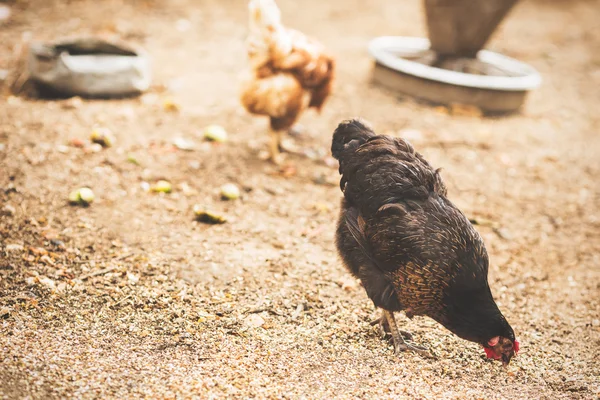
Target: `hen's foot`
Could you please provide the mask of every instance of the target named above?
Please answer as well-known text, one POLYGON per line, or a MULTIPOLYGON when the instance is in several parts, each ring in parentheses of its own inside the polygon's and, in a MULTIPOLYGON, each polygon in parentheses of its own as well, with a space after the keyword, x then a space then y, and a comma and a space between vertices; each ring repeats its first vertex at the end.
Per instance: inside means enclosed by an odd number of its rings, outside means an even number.
POLYGON ((278 150, 282 152, 286 152, 292 154, 300 155, 304 154, 302 152, 296 144, 291 140, 286 140, 284 139, 279 142, 278 146, 278 150))
POLYGON ((269 159, 273 164, 278 165, 278 166, 282 164, 284 160, 284 157, 280 152, 273 154, 270 155, 269 159))
POLYGON ((293 137, 298 137, 304 135, 306 132, 306 130, 304 126, 297 124, 293 126, 288 130, 288 134, 293 137))
POLYGON ((301 143, 312 141, 314 139, 319 136, 317 131, 307 129, 307 128, 301 125, 297 124, 290 128, 287 132, 290 137, 297 141, 301 143))
POLYGON ((395 319, 393 313, 389 311, 383 310, 381 320, 385 320, 388 326, 393 342, 396 354, 405 351, 412 351, 421 355, 430 358, 434 356, 431 353, 426 347, 420 346, 410 342, 410 339, 407 340, 403 337, 406 332, 402 333, 398 330, 395 319))
MULTIPOLYGON (((380 329, 380 331, 382 338, 391 337, 391 331, 387 319, 383 315, 370 323, 371 326, 378 324, 380 329)), ((413 341, 413 334, 410 332, 398 329, 398 331, 406 341, 413 341)))
POLYGON ((270 130, 270 134, 269 153, 270 159, 274 164, 279 165, 283 162, 283 157, 280 152, 280 149, 282 132, 280 131, 270 130))

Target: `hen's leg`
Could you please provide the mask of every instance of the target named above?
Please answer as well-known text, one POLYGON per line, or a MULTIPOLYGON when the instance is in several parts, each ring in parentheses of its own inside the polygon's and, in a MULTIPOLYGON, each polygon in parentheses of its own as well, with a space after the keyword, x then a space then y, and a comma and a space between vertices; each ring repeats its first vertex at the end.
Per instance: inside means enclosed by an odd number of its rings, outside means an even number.
POLYGON ((269 148, 271 161, 276 164, 281 164, 282 160, 282 156, 280 152, 281 138, 283 132, 278 130, 270 129, 270 144, 269 148))
MULTIPOLYGON (((381 317, 369 323, 373 326, 377 324, 379 325, 380 331, 383 338, 392 333, 386 318, 382 313, 381 317)), ((413 341, 413 336, 411 332, 406 331, 398 329, 398 331, 406 341, 413 341)))
POLYGON ((396 324, 395 318, 392 312, 386 310, 382 310, 382 318, 380 319, 385 319, 389 327, 390 331, 393 341, 395 349, 396 354, 398 354, 402 351, 412 351, 427 357, 432 357, 431 353, 424 347, 416 345, 411 343, 407 343, 399 331, 396 324))

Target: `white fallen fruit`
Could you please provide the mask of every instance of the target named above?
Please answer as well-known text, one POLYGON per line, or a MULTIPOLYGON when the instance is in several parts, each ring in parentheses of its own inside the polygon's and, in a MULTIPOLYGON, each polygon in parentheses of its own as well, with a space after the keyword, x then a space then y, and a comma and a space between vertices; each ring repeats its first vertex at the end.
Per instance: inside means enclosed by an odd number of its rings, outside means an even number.
POLYGON ((90 188, 84 187, 79 190, 79 195, 80 199, 83 203, 88 204, 93 202, 95 198, 95 196, 93 192, 90 188))
POLYGON ((180 106, 176 101, 171 98, 168 98, 163 101, 163 109, 166 111, 171 112, 175 112, 179 111, 181 107, 180 106))
POLYGON ((85 187, 74 190, 70 193, 68 198, 70 203, 75 204, 89 205, 94 201, 95 197, 93 192, 90 188, 85 187))
POLYGON ((234 200, 239 198, 240 196, 240 191, 236 184, 230 183, 227 184, 224 184, 221 188, 221 195, 222 199, 229 200, 234 200))
POLYGON ((131 163, 136 165, 140 165, 140 164, 136 157, 132 154, 128 154, 127 157, 127 161, 131 163))
POLYGON ((114 144, 115 140, 114 136, 108 128, 98 127, 91 132, 90 140, 94 143, 100 144, 103 147, 110 147, 114 144))
POLYGON ((79 203, 80 199, 79 190, 79 189, 72 191, 71 191, 69 195, 68 199, 70 203, 79 203))
POLYGON ((153 192, 165 193, 169 193, 172 191, 172 187, 171 183, 165 180, 158 180, 152 188, 153 192))
POLYGON ((195 205, 193 209, 195 216, 197 221, 209 224, 222 224, 228 221, 224 216, 215 213, 206 209, 200 205, 195 205))
POLYGON ((173 145, 177 148, 181 150, 188 151, 192 151, 196 148, 195 147, 194 143, 186 139, 180 137, 173 139, 173 145))
POLYGON ((225 129, 221 126, 217 125, 209 125, 204 129, 203 136, 208 140, 216 142, 223 142, 227 141, 227 133, 225 129))

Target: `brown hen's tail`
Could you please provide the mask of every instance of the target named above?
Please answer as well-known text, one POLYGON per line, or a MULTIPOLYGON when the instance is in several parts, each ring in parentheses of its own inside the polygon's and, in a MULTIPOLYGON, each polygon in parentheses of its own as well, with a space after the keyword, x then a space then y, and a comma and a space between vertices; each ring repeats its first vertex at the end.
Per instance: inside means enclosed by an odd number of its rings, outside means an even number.
POLYGON ((312 90, 309 106, 316 108, 318 112, 320 112, 325 102, 331 93, 333 89, 335 63, 334 59, 330 58, 323 63, 322 70, 324 70, 324 76, 319 83, 312 90))
POLYGON ((329 96, 332 90, 333 83, 333 79, 329 78, 319 86, 314 89, 313 90, 310 97, 310 101, 308 107, 311 108, 316 108, 318 112, 321 112, 323 106, 325 102, 329 96))
POLYGON ((333 157, 340 161, 340 169, 346 155, 355 152, 353 151, 372 137, 376 135, 373 130, 358 119, 352 119, 341 122, 336 129, 333 134, 331 150, 333 157))

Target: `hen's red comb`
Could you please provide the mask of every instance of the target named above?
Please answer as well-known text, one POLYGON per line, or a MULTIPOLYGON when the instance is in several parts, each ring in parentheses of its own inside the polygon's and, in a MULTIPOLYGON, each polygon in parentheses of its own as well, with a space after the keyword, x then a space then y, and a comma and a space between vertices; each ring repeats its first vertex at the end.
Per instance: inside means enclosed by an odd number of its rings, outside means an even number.
POLYGON ((491 348, 484 347, 484 350, 487 358, 491 358, 497 360, 501 358, 501 355, 499 355, 491 348))
MULTIPOLYGON (((493 348, 490 348, 484 347, 484 350, 487 358, 491 358, 497 360, 501 359, 501 355, 500 355, 495 352, 493 348)), ((520 344, 516 339, 513 343, 513 349, 515 353, 515 355, 517 354, 520 348, 520 344)))

